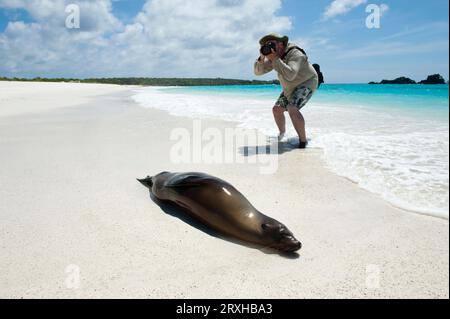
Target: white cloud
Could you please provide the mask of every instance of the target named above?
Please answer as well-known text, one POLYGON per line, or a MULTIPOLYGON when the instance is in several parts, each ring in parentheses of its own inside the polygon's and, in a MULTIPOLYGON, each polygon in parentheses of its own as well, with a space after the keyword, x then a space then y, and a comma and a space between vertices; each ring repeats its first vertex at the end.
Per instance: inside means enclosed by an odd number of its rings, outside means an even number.
POLYGON ((270 32, 288 32, 291 27, 290 17, 278 16, 277 12, 281 6, 281 0, 194 0, 190 1, 178 0, 148 0, 143 9, 130 24, 124 25, 112 15, 112 0, 88 1, 69 1, 79 4, 81 9, 81 30, 69 30, 64 27, 65 15, 64 7, 70 2, 62 0, 0 0, 0 7, 24 9, 35 19, 34 23, 10 22, 4 32, 0 34, 0 54, 3 60, 0 66, 0 74, 58 75, 83 77, 98 76, 182 76, 247 77, 251 75, 253 59, 258 55, 258 39, 264 34, 270 32))
POLYGON ((325 20, 344 14, 361 5, 366 3, 368 1, 366 0, 334 0, 325 10, 323 17, 325 20))
POLYGON ((67 13, 65 11, 66 5, 73 3, 77 4, 80 8, 81 20, 81 31, 94 31, 98 33, 106 32, 120 29, 121 25, 120 21, 116 19, 112 13, 112 6, 110 0, 99 0, 95 1, 89 0, 80 0, 76 1, 62 0, 0 0, 0 8, 13 9, 24 9, 36 22, 46 28, 61 29, 65 27, 65 21, 67 13))

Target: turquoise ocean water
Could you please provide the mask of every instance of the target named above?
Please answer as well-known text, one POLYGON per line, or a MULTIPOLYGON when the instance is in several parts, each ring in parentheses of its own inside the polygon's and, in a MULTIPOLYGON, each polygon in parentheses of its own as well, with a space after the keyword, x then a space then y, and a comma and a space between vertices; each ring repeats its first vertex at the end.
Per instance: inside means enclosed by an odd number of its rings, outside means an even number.
MULTIPOLYGON (((364 188, 379 195, 396 206, 416 212, 448 218, 449 194, 449 85, 377 85, 355 84, 326 84, 321 87, 302 111, 307 121, 307 129, 310 140, 310 147, 323 148, 325 162, 331 170, 354 181, 364 188)), ((143 106, 165 110, 174 115, 195 117, 224 119, 239 122, 242 127, 258 129, 270 136, 278 135, 271 112, 271 108, 282 90, 278 85, 262 85, 256 86, 173 87, 161 88, 146 88, 138 90, 133 98, 143 106)), ((295 133, 288 120, 288 135, 295 141, 295 133)))

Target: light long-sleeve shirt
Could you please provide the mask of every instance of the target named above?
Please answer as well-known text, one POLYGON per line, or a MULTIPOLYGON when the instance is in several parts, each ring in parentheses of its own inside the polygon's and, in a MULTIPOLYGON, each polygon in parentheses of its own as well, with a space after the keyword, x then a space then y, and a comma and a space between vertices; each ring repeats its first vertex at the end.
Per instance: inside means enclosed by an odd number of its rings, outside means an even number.
MULTIPOLYGON (((289 100, 293 92, 298 86, 305 86, 309 88, 314 92, 317 90, 318 84, 318 75, 314 68, 309 61, 307 56, 297 49, 293 49, 282 59, 280 58, 275 59, 273 62, 266 58, 262 59, 258 58, 254 65, 254 73, 258 76, 263 75, 274 70, 278 73, 278 78, 283 89, 285 95, 289 100)), ((289 43, 286 49, 286 51, 295 46, 294 44, 289 43)))

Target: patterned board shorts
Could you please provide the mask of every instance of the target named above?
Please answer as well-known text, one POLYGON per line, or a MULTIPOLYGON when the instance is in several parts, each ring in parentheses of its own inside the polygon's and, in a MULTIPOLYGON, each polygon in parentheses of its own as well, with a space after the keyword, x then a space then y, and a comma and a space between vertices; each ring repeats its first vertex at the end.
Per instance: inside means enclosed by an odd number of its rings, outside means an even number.
POLYGON ((313 94, 313 92, 310 88, 303 86, 299 86, 293 91, 291 99, 289 99, 285 96, 284 92, 282 92, 275 105, 282 107, 287 110, 287 109, 289 105, 296 106, 299 110, 303 108, 311 98, 313 94))

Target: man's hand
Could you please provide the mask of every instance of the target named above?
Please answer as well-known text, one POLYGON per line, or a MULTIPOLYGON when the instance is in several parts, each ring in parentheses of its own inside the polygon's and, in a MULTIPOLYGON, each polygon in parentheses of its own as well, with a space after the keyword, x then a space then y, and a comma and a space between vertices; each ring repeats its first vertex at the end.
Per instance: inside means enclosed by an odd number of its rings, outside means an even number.
POLYGON ((273 61, 277 59, 278 57, 278 56, 277 52, 273 49, 272 48, 272 53, 267 56, 267 58, 271 61, 273 61))

